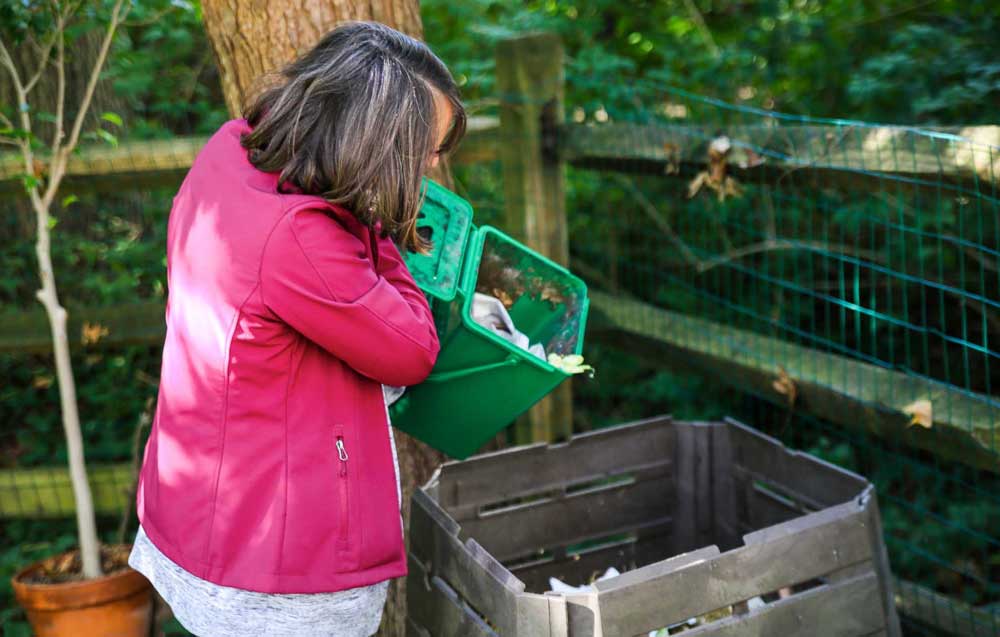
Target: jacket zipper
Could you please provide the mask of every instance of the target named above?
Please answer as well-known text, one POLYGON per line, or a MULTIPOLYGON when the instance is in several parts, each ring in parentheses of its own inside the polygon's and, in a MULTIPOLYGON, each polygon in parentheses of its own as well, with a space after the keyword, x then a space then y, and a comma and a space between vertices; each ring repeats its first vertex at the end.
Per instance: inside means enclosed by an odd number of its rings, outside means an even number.
POLYGON ((340 537, 341 541, 346 543, 348 536, 349 504, 348 500, 349 486, 347 481, 348 473, 348 462, 349 458, 342 434, 337 432, 336 439, 336 446, 338 457, 340 462, 339 479, 339 491, 340 523, 340 537))

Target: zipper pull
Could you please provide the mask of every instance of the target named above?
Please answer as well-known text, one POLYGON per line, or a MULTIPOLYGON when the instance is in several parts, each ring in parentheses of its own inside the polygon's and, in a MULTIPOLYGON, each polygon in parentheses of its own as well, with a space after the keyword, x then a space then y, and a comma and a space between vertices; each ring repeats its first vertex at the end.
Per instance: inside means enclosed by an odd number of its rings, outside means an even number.
POLYGON ((341 476, 346 476, 346 464, 349 458, 343 440, 343 438, 338 436, 337 440, 336 445, 338 452, 339 459, 341 460, 341 476))

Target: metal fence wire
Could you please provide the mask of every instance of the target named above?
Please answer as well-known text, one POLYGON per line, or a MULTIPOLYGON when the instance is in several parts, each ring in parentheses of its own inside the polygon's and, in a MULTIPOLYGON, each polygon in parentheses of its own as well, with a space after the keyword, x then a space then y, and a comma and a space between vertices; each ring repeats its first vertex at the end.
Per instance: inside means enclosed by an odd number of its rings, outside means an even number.
POLYGON ((568 183, 572 265, 592 286, 596 311, 622 337, 616 343, 676 369, 740 387, 743 399, 719 396, 727 410, 787 442, 866 475, 878 486, 892 564, 898 577, 897 600, 910 634, 1000 635, 1000 310, 1000 127, 936 130, 787 115, 733 104, 648 82, 635 89, 656 107, 596 123, 568 124, 561 129, 560 154, 570 165, 568 183))

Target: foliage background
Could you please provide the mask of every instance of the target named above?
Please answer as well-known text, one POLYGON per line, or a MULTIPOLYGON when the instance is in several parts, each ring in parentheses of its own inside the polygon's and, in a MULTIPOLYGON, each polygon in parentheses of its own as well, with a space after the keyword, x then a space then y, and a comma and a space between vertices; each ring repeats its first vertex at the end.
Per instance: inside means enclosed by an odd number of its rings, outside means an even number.
MULTIPOLYGON (((425 0, 421 4, 427 41, 452 69, 472 113, 496 112, 493 45, 500 38, 537 29, 559 32, 566 46, 567 116, 573 120, 642 119, 655 111, 658 84, 669 83, 736 103, 794 113, 926 125, 1000 124, 1000 6, 996 2, 820 0, 622 0, 562 1, 425 0)), ((179 0, 138 2, 128 26, 117 41, 104 78, 124 123, 118 138, 151 138, 210 133, 227 118, 198 3, 179 0)), ((138 190, 123 182, 121 192, 85 195, 56 214, 55 263, 62 300, 68 305, 104 305, 165 296, 164 240, 172 189, 138 190)), ((787 422, 784 412, 754 397, 733 392, 697 375, 650 367, 629 354, 594 343, 585 352, 600 372, 593 381, 575 383, 579 429, 585 429, 667 411, 682 417, 714 418, 731 413, 754 424, 787 422)), ((148 398, 155 395, 160 356, 155 347, 78 351, 74 361, 89 463, 128 459, 134 430, 148 398)), ((1 355, 0 366, 0 468, 66 463, 53 369, 49 357, 1 355)), ((74 544, 72 521, 4 521, 0 545, 0 621, 6 636, 28 635, 19 610, 12 605, 8 580, 15 567, 74 544)), ((12 193, 0 194, 0 306, 6 310, 34 307, 35 281, 30 209, 12 193)), ((864 472, 896 450, 861 443, 838 429, 813 422, 791 441, 845 466, 864 472)), ((567 198, 574 233, 599 232, 608 221, 591 203, 599 196, 613 205, 615 194, 600 191, 590 172, 569 171, 567 198)), ((498 166, 487 164, 457 169, 458 188, 476 207, 478 222, 488 222, 501 208, 498 166)), ((938 487, 926 493, 926 506, 977 528, 1000 528, 1000 512, 979 506, 969 492, 938 487)), ((978 603, 1000 600, 959 582, 936 582, 950 571, 930 568, 905 551, 893 553, 893 566, 978 603)), ((33 27, 31 1, 0 6, 0 32, 7 42, 33 27)), ((954 537, 920 537, 920 520, 886 515, 886 530, 960 555, 954 537)), ((117 520, 101 519, 104 540, 112 539, 117 520)), ((976 569, 1000 569, 998 564, 976 564, 976 569)), ((671 306, 684 310, 682 297, 671 306)))

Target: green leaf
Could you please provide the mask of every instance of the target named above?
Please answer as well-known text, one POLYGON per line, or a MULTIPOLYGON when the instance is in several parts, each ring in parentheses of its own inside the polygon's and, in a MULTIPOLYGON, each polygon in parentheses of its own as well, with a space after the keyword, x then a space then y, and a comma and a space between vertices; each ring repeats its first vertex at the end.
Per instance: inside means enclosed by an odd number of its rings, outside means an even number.
POLYGON ((110 123, 114 124, 115 126, 122 127, 123 125, 123 121, 121 117, 117 114, 113 112, 106 112, 101 115, 101 119, 110 123))
POLYGON ((62 199, 62 208, 66 208, 77 201, 79 199, 77 195, 71 194, 62 199))
POLYGON ((34 136, 26 130, 21 128, 13 128, 5 127, 0 130, 0 136, 8 137, 16 139, 32 139, 34 136))
POLYGON ((96 135, 105 141, 109 144, 114 147, 118 147, 118 141, 116 136, 109 132, 103 129, 99 129, 95 131, 96 135))
POLYGON ((33 175, 27 174, 22 174, 21 177, 22 182, 26 191, 30 191, 35 188, 40 184, 40 180, 33 175))
POLYGON ((55 216, 51 216, 48 218, 47 225, 48 229, 53 229, 58 224, 58 220, 55 216))

